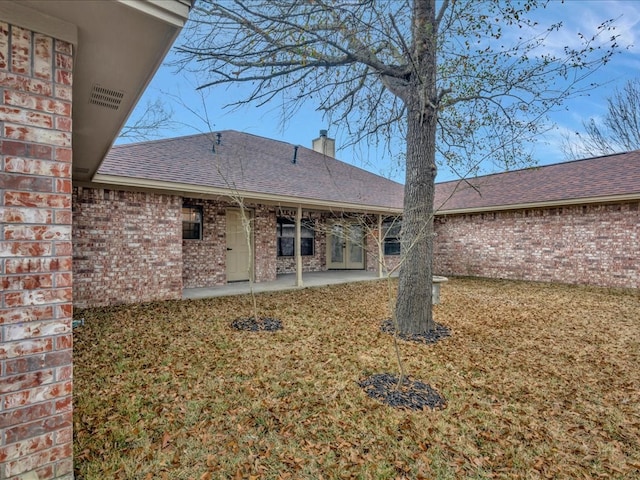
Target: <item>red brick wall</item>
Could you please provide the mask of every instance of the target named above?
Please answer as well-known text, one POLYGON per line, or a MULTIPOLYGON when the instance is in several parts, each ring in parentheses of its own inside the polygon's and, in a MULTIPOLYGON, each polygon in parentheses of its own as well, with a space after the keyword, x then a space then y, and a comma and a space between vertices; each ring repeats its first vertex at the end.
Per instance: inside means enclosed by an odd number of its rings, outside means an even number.
POLYGON ((184 288, 195 288, 219 285, 224 285, 226 281, 225 265, 226 253, 225 235, 226 229, 226 210, 225 205, 205 200, 184 198, 183 202, 190 205, 203 207, 203 231, 201 240, 182 240, 182 249, 183 267, 182 278, 184 288))
MULTIPOLYGON (((338 217, 327 214, 320 214, 315 211, 312 215, 315 223, 314 256, 303 256, 303 272, 318 272, 327 270, 327 240, 330 235, 331 225, 338 217)), ((378 272, 378 256, 377 231, 375 216, 367 219, 365 242, 365 267, 367 271, 378 272)), ((295 257, 277 257, 277 273, 295 273, 296 265, 295 257)), ((397 265, 401 256, 386 256, 384 260, 384 264, 386 268, 391 269, 397 265)), ((290 219, 295 219, 295 210, 281 210, 281 214, 290 219)), ((310 218, 307 213, 303 211, 303 218, 310 218)))
POLYGON ((254 228, 255 270, 255 278, 256 282, 271 281, 276 279, 276 269, 277 247, 276 231, 277 229, 275 208, 262 205, 256 205, 253 211, 254 228))
MULTIPOLYGON (((379 235, 376 218, 372 218, 368 228, 366 242, 366 270, 372 272, 378 272, 379 268, 378 262, 379 254, 379 235)), ((397 267, 403 257, 400 255, 384 255, 383 262, 383 275, 390 271, 394 273, 398 273, 397 267)), ((382 249, 384 252, 384 244, 382 244, 382 249)))
MULTIPOLYGON (((367 239, 366 250, 366 270, 372 272, 378 272, 379 267, 378 262, 378 243, 377 238, 371 238, 372 234, 377 236, 377 232, 375 229, 367 239)), ((397 267, 402 257, 401 255, 385 255, 383 261, 383 273, 393 271, 397 274, 397 270, 392 270, 397 267)))
POLYGON ((108 305, 182 298, 182 247, 181 198, 177 196, 79 187, 74 187, 73 198, 73 236, 74 304, 79 307, 108 305))
MULTIPOLYGON (((326 248, 327 231, 329 223, 324 215, 314 213, 312 220, 313 220, 315 228, 314 239, 314 256, 302 256, 302 262, 303 272, 317 272, 327 270, 326 263, 327 246, 326 248)), ((275 222, 274 224, 274 239, 276 251, 276 266, 277 274, 291 274, 296 272, 296 261, 295 256, 289 257, 277 257, 277 240, 275 222)), ((284 210, 280 209, 279 214, 284 217, 291 220, 295 220, 296 214, 296 210, 284 210)), ((303 211, 303 219, 310 219, 309 214, 303 211)))
MULTIPOLYGON (((184 198, 175 196, 80 187, 75 187, 73 198, 74 303, 79 307, 97 306, 181 298, 183 288, 209 287, 226 284, 226 209, 237 207, 230 202, 184 198), (203 207, 203 240, 182 240, 181 208, 183 204, 203 207)), ((246 205, 253 218, 256 282, 276 279, 275 208, 259 205, 246 205)))
POLYGON ((0 282, 0 436, 0 479, 12 479, 29 472, 35 472, 39 479, 72 478, 72 332, 71 187, 71 91, 72 45, 0 21, 0 282))
MULTIPOLYGON (((318 272, 327 270, 326 263, 326 232, 322 230, 315 233, 314 242, 314 256, 302 256, 302 268, 303 272, 318 272)), ((296 272, 296 261, 294 256, 288 257, 277 257, 276 262, 277 274, 291 274, 296 272)))
MULTIPOLYGON (((226 212, 228 208, 238 208, 234 202, 223 200, 211 200, 144 193, 135 193, 78 187, 74 191, 74 302, 81 307, 140 302, 181 297, 182 288, 197 288, 224 285, 226 281, 226 212), (202 240, 181 240, 181 205, 201 206, 203 214, 202 240)), ((247 203, 246 207, 252 216, 255 282, 274 281, 278 273, 295 273, 295 259, 291 257, 277 257, 277 215, 295 216, 295 211, 283 211, 273 206, 247 203)), ((327 218, 314 211, 313 218, 317 226, 314 257, 303 257, 303 271, 326 271, 326 235, 327 218)), ((376 272, 377 265, 372 256, 368 261, 368 268, 376 272)), ((392 265, 396 258, 388 257, 392 265)))
POLYGON ((639 202, 605 205, 583 205, 541 209, 533 209, 440 217, 436 219, 435 273, 445 275, 467 275, 500 278, 596 285, 610 287, 638 287, 640 283, 640 213, 639 202))
MULTIPOLYGON (((188 205, 201 206, 203 210, 203 231, 201 240, 182 240, 183 270, 183 282, 184 288, 198 288, 226 284, 226 208, 237 208, 237 204, 231 202, 184 198, 183 202, 188 205)), ((276 267, 275 263, 276 251, 276 217, 274 208, 255 204, 247 204, 246 208, 252 217, 254 256, 255 282, 274 280, 276 276, 276 267)))

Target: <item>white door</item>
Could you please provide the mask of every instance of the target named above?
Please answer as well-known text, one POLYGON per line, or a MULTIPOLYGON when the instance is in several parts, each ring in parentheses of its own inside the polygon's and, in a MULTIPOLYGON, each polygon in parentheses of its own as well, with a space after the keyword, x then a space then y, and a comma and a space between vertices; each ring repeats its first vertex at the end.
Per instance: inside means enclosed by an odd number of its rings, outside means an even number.
POLYGON ((327 267, 330 269, 364 269, 365 265, 364 244, 364 233, 362 225, 337 223, 332 226, 327 244, 328 250, 327 258, 328 258, 327 267))
MULTIPOLYGON (((247 232, 242 221, 242 212, 238 209, 226 209, 226 273, 228 282, 241 281, 249 280, 251 272, 251 249, 247 239, 251 240, 251 231, 247 232)), ((245 212, 247 216, 251 212, 245 212)))

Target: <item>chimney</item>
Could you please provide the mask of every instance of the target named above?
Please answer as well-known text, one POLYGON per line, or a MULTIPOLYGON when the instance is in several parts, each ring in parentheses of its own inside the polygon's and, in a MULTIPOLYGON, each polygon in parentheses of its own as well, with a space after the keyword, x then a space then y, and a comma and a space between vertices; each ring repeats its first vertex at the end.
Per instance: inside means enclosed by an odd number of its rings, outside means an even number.
POLYGON ((312 141, 312 149, 315 151, 323 154, 330 157, 335 158, 335 140, 327 137, 327 130, 322 129, 324 130, 320 130, 320 136, 312 141))

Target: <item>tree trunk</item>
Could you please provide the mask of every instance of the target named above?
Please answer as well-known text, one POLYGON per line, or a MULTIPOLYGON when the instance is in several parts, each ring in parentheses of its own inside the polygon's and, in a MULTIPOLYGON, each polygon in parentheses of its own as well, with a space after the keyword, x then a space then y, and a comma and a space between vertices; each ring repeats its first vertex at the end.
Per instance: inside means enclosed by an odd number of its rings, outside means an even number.
POLYGON ((407 140, 406 173, 401 244, 404 257, 400 272, 396 310, 399 332, 406 334, 424 333, 434 328, 432 313, 432 298, 433 214, 435 179, 437 171, 435 162, 437 117, 436 72, 436 39, 435 0, 415 0, 413 19, 413 47, 415 63, 410 86, 404 99, 407 110, 407 140))
POLYGON ((433 224, 433 211, 436 169, 435 162, 435 129, 436 113, 426 114, 423 122, 420 118, 421 113, 409 110, 407 141, 406 178, 404 197, 404 210, 402 228, 402 254, 406 256, 401 266, 396 311, 400 333, 423 333, 433 328, 431 288, 432 290, 433 224))

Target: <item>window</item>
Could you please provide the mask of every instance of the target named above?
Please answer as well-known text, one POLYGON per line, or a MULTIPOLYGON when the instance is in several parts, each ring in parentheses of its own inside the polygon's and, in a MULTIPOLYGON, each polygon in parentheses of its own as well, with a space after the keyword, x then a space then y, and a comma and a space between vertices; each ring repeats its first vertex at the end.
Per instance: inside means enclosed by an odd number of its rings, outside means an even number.
MULTIPOLYGON (((277 256, 295 256, 295 222, 286 218, 277 218, 277 256)), ((301 224, 301 256, 314 256, 314 234, 313 223, 308 220, 303 220, 301 224)))
POLYGON ((198 206, 192 206, 184 205, 182 208, 182 239, 193 239, 198 240, 202 239, 202 228, 203 222, 202 207, 198 206))
POLYGON ((400 237, 401 225, 401 220, 397 218, 384 220, 383 224, 384 244, 384 255, 400 255, 401 251, 400 237))

